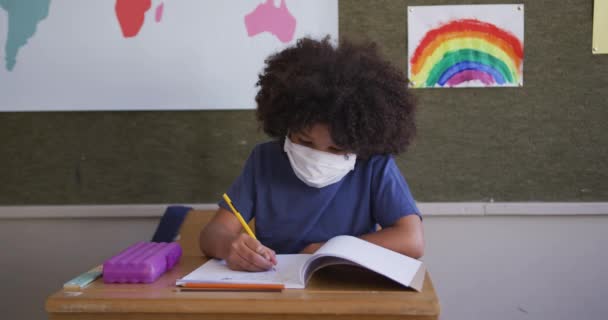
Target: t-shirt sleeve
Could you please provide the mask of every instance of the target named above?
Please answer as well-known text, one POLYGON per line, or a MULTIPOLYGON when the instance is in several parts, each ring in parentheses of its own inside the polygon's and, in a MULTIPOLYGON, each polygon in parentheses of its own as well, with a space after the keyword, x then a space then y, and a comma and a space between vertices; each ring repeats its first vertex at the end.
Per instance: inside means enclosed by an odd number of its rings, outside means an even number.
POLYGON ((377 161, 372 183, 372 205, 373 215, 377 223, 384 228, 392 225, 399 219, 405 216, 413 214, 421 216, 414 199, 406 182, 395 162, 392 156, 388 156, 381 161, 377 161))
MULTIPOLYGON (((246 161, 244 166, 240 174, 232 184, 226 193, 231 200, 233 205, 239 212, 245 221, 250 221, 255 215, 254 209, 255 195, 255 174, 256 162, 257 146, 251 153, 246 161)), ((222 199, 217 203, 221 207, 232 212, 228 204, 222 199)))

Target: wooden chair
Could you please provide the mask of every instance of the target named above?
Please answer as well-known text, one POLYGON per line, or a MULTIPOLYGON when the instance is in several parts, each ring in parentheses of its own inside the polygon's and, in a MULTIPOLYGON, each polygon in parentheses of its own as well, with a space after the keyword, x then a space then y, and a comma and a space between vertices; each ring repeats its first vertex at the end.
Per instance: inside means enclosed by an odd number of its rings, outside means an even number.
MULTIPOLYGON (((179 243, 182 248, 184 256, 203 256, 199 246, 199 235, 204 226, 212 219, 216 212, 216 210, 199 210, 193 209, 188 212, 180 228, 177 242, 179 243)), ((254 231, 254 220, 252 219, 249 224, 250 228, 254 231)))

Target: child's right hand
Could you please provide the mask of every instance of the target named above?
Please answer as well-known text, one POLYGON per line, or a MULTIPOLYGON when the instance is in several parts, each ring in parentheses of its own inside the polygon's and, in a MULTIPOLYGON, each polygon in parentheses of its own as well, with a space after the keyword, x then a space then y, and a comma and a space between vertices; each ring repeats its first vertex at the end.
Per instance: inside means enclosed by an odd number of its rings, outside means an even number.
POLYGON ((233 239, 228 250, 228 255, 226 258, 227 265, 230 269, 244 271, 267 271, 277 264, 276 253, 271 249, 264 246, 257 240, 244 233, 242 233, 233 239))

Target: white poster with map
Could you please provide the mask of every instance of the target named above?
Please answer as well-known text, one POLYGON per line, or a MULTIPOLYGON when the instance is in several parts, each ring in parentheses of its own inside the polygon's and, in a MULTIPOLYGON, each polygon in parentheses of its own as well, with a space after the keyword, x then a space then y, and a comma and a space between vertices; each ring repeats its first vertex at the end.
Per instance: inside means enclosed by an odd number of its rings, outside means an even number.
POLYGON ((255 108, 256 81, 267 56, 295 43, 297 39, 306 36, 321 38, 329 34, 336 41, 338 37, 338 0, 45 0, 0 0, 0 111, 121 110, 249 109, 255 108))

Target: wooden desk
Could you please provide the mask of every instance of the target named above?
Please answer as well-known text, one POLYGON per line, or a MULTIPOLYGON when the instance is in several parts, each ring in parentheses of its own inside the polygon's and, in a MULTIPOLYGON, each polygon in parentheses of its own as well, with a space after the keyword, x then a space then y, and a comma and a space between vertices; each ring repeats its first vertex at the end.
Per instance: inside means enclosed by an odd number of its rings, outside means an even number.
POLYGON ((80 292, 59 291, 47 298, 46 309, 50 319, 144 319, 148 320, 165 319, 365 319, 437 319, 439 314, 439 303, 431 281, 427 273, 424 285, 424 290, 420 293, 400 288, 387 280, 371 273, 352 269, 326 269, 316 272, 307 289, 288 289, 282 292, 179 292, 174 285, 176 279, 182 277, 202 264, 206 258, 185 256, 174 269, 164 275, 152 284, 105 284, 99 279, 80 292))

